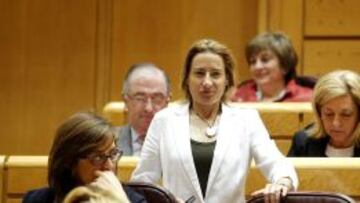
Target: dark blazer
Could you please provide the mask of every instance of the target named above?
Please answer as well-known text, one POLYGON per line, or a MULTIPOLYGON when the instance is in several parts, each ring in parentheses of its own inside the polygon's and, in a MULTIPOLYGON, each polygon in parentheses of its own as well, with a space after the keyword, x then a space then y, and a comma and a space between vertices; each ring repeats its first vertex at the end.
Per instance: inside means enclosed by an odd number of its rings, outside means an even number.
MULTIPOLYGON (((22 201, 24 203, 54 203, 55 199, 55 190, 52 188, 47 187, 39 189, 38 189, 27 192, 24 197, 22 201)), ((126 186, 123 186, 124 190, 127 195, 127 196, 131 203, 147 203, 146 198, 132 189, 126 186)))
POLYGON ((118 137, 119 136, 116 144, 119 149, 123 151, 123 155, 128 156, 132 156, 134 152, 133 153, 132 140, 131 129, 130 125, 127 125, 116 128, 116 132, 118 133, 118 137))
MULTIPOLYGON (((328 136, 323 137, 318 139, 310 137, 306 130, 303 130, 296 132, 292 140, 292 144, 287 156, 290 157, 327 157, 325 154, 327 144, 328 144, 330 137, 328 136)), ((354 157, 360 157, 360 149, 359 147, 355 147, 354 152, 354 157)))
POLYGON ((50 188, 46 187, 48 188, 43 188, 30 191, 26 193, 22 201, 24 203, 53 203, 55 200, 55 190, 52 188, 50 188))

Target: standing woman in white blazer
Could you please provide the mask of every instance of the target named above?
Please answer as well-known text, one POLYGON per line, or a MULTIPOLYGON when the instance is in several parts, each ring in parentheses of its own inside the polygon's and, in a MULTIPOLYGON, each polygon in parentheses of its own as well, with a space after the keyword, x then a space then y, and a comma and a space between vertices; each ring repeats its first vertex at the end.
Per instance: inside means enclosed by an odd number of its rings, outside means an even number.
POLYGON ((279 202, 281 195, 285 195, 288 191, 296 189, 298 181, 294 167, 285 159, 269 136, 256 110, 250 109, 242 109, 233 107, 225 102, 226 94, 234 84, 233 74, 234 62, 229 49, 215 40, 204 39, 195 42, 188 52, 183 72, 182 87, 187 99, 185 103, 164 109, 156 114, 150 125, 142 150, 139 163, 132 176, 132 181, 142 181, 154 183, 159 183, 162 179, 162 185, 168 189, 176 196, 182 200, 186 200, 194 196, 196 203, 232 203, 245 202, 245 181, 251 163, 253 159, 269 182, 262 191, 265 195, 267 202, 279 202))

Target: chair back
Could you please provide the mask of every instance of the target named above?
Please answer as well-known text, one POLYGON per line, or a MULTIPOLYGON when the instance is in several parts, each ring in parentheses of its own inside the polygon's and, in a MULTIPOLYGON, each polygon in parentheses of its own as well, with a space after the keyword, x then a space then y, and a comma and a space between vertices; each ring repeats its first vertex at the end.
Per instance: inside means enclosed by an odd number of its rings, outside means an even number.
POLYGON ((176 199, 172 193, 166 189, 159 186, 154 185, 147 183, 140 183, 132 182, 130 183, 126 183, 126 186, 130 187, 130 188, 143 195, 148 203, 177 203, 176 199))
POLYGON ((317 80, 317 78, 310 76, 297 76, 295 79, 296 83, 301 86, 305 87, 314 88, 316 84, 317 80))
MULTIPOLYGON (((355 203, 356 201, 349 197, 345 195, 339 193, 321 192, 289 192, 286 196, 282 198, 280 202, 283 203, 355 203)), ((247 203, 264 203, 264 197, 263 195, 259 195, 254 197, 247 201, 247 203)))

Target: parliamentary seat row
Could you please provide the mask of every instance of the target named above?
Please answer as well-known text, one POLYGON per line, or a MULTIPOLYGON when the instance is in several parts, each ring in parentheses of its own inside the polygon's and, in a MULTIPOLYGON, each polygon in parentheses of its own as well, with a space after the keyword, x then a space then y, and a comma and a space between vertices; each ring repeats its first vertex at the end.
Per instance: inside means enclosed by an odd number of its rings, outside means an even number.
MULTIPOLYGON (((228 103, 231 105, 237 106, 240 108, 254 108, 258 110, 263 121, 265 125, 268 130, 270 135, 275 141, 278 147, 283 154, 286 155, 291 144, 291 139, 295 132, 303 128, 307 125, 313 122, 313 113, 311 103, 307 102, 299 102, 265 103, 258 102, 254 103, 228 103)), ((113 123, 114 125, 119 126, 126 124, 126 111, 124 102, 120 101, 111 102, 106 105, 103 110, 103 115, 113 123)), ((177 102, 172 102, 168 105, 176 105, 177 102)))
MULTIPOLYGON (((343 193, 359 201, 360 199, 360 183, 357 178, 360 177, 360 158, 286 158, 293 163, 298 174, 300 184, 298 190, 301 191, 319 191, 343 193)), ((7 203, 16 203, 20 202, 24 194, 29 190, 47 186, 47 156, 9 156, 6 161, 2 158, 3 164, 0 178, 2 186, 2 202, 7 203)), ((117 171, 119 179, 125 182, 129 182, 132 173, 138 162, 138 157, 125 157, 121 158, 118 164, 117 171)), ((252 163, 246 184, 246 195, 248 199, 252 192, 265 186, 265 181, 259 170, 252 163)))

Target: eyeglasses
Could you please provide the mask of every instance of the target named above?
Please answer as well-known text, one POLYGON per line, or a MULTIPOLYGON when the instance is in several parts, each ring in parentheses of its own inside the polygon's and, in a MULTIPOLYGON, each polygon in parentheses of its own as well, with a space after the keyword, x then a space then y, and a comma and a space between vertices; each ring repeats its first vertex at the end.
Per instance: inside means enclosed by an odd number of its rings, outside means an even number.
POLYGON ((89 155, 86 157, 90 162, 92 165, 97 166, 101 166, 105 164, 108 159, 109 159, 114 163, 115 163, 120 159, 123 154, 123 151, 119 150, 115 148, 115 149, 112 150, 109 155, 101 154, 93 154, 89 155))
POLYGON ((160 106, 165 104, 166 102, 167 97, 161 94, 157 94, 155 95, 150 96, 142 95, 127 95, 127 97, 135 103, 135 104, 145 106, 148 102, 150 100, 152 105, 155 106, 160 106))

